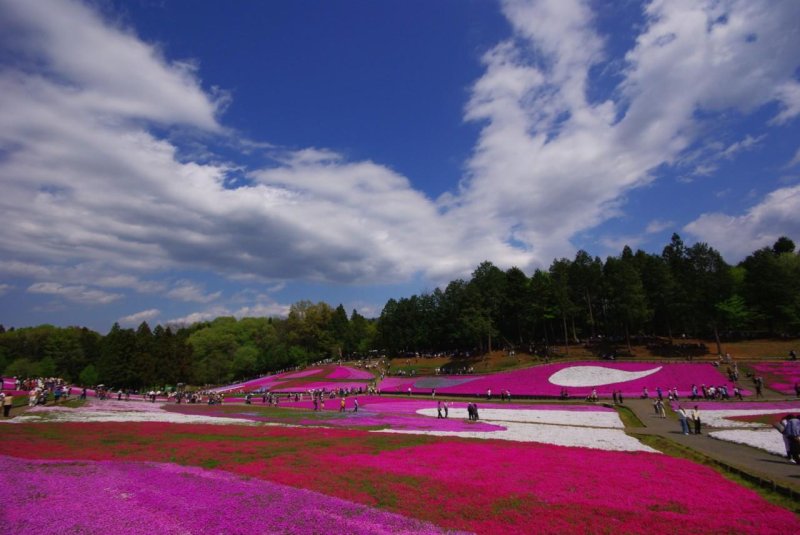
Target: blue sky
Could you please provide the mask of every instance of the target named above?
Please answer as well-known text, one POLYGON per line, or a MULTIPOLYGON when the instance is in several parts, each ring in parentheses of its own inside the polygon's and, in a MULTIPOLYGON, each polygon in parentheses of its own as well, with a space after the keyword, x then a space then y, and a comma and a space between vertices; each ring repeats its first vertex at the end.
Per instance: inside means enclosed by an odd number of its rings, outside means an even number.
POLYGON ((659 253, 673 232, 715 246, 731 264, 783 235, 800 240, 800 3, 792 0, 606 2, 570 0, 514 1, 152 1, 0 0, 0 210, 0 323, 7 325, 85 325, 105 333, 113 323, 185 323, 226 315, 282 315, 297 300, 323 301, 375 317, 387 300, 426 291, 468 274, 483 260, 530 272, 583 249, 602 258, 628 245, 659 253))

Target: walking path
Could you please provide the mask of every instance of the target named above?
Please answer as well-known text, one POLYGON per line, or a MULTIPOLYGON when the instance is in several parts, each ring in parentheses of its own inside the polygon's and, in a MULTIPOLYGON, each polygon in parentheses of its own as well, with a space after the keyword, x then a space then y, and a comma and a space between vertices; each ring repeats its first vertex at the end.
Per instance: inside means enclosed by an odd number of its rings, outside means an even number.
MULTIPOLYGON (((793 464, 786 459, 752 447, 711 438, 707 433, 714 429, 703 428, 701 435, 682 435, 679 422, 673 413, 668 410, 668 416, 665 420, 654 414, 652 400, 632 399, 625 401, 625 405, 632 410, 646 427, 640 428, 627 428, 628 432, 639 435, 652 435, 662 437, 714 460, 730 470, 744 474, 762 484, 795 496, 800 497, 800 465, 793 464)), ((781 398, 774 401, 784 401, 790 398, 781 398)), ((731 408, 736 407, 733 402, 731 408)))

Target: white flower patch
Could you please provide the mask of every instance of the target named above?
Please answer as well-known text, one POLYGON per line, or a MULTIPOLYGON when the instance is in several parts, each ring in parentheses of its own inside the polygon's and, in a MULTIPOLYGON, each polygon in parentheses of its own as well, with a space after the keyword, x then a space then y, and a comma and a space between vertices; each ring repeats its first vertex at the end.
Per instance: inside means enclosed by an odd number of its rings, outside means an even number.
POLYGON ((503 431, 482 432, 462 431, 453 432, 429 430, 376 430, 371 432, 411 434, 421 434, 437 436, 485 439, 496 439, 523 442, 532 442, 562 446, 581 447, 610 451, 639 451, 657 453, 657 451, 643 444, 636 439, 627 435, 622 430, 527 423, 509 422, 503 424, 507 429, 503 431))
POLYGON ((783 435, 773 429, 759 430, 751 430, 732 430, 716 431, 709 434, 712 438, 749 446, 760 449, 772 454, 786 457, 786 450, 783 435))
POLYGON ((10 423, 79 422, 151 422, 174 423, 211 424, 226 425, 254 425, 259 422, 245 420, 199 415, 191 415, 167 412, 141 411, 106 411, 72 412, 57 410, 46 412, 40 412, 33 414, 25 414, 6 421, 10 423))
POLYGON ((788 412, 784 409, 745 409, 737 410, 733 409, 719 410, 711 410, 701 411, 700 417, 702 422, 706 425, 717 428, 762 428, 767 427, 763 424, 755 422, 746 422, 729 419, 733 417, 769 414, 778 414, 788 412))
POLYGON ((600 386, 636 380, 653 374, 659 372, 662 368, 661 366, 648 370, 634 372, 598 366, 583 366, 573 366, 562 369, 551 375, 549 379, 550 383, 558 386, 571 387, 585 387, 600 386))
POLYGON ((70 408, 62 406, 36 406, 29 409, 26 413, 5 422, 12 423, 73 422, 148 422, 183 423, 253 425, 258 422, 220 417, 174 413, 163 410, 163 404, 140 401, 96 400, 89 399, 85 405, 77 408, 70 408))
MULTIPOLYGON (((611 411, 582 411, 560 410, 512 409, 494 409, 488 408, 484 409, 479 407, 479 414, 481 421, 500 422, 509 422, 532 423, 572 426, 578 426, 623 429, 624 425, 620 419, 617 412, 611 411)), ((448 413, 454 418, 468 418, 467 409, 453 408, 448 413)), ((417 411, 417 413, 426 416, 434 417, 438 414, 436 408, 425 408, 417 411)))

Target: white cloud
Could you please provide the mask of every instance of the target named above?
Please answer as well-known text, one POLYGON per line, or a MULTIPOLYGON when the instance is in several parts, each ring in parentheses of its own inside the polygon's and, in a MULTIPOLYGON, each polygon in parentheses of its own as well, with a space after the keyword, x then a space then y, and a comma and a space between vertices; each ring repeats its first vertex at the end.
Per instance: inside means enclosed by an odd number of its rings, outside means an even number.
MULTIPOLYGON (((595 31, 586 1, 508 1, 502 5, 516 32, 517 40, 504 43, 485 56, 486 73, 475 85, 465 116, 485 123, 469 168, 470 173, 457 204, 463 223, 491 229, 498 235, 513 227, 513 238, 529 246, 540 263, 572 253, 570 238, 618 214, 626 192, 654 180, 650 172, 659 166, 675 164, 686 149, 699 140, 701 122, 697 110, 710 113, 734 109, 746 114, 779 97, 784 104, 790 100, 787 90, 778 95, 771 89, 791 81, 798 64, 794 50, 800 49, 800 36, 794 25, 800 17, 799 3, 656 1, 646 4, 646 26, 627 55, 620 100, 593 103, 585 96, 591 68, 603 61, 603 41, 595 31), (540 59, 528 62, 532 54, 540 59)), ((729 157, 756 144, 761 138, 747 137, 722 153, 729 157)), ((713 162, 696 166, 697 173, 713 172, 713 162)))
POLYGON ((765 196, 762 201, 749 209, 742 216, 732 216, 719 213, 710 213, 704 214, 684 227, 684 230, 698 239, 714 245, 723 255, 728 262, 737 262, 758 248, 771 245, 781 236, 800 237, 800 185, 778 189, 765 196))
POLYGON ((160 315, 160 310, 156 309, 148 309, 121 318, 117 321, 122 325, 138 325, 145 321, 150 321, 156 318, 160 315))
POLYGON ((800 164, 800 147, 798 147, 798 149, 795 154, 791 161, 788 163, 786 167, 792 167, 797 165, 800 164))
POLYGON ((775 91, 775 97, 781 104, 781 112, 775 117, 773 122, 777 124, 782 124, 796 117, 800 114, 800 81, 792 80, 779 85, 775 91))
MULTIPOLYGON (((1 270, 41 281, 39 288, 74 297, 95 291, 94 301, 120 297, 88 286, 162 293, 168 287, 152 274, 186 269, 272 284, 282 280, 359 283, 407 280, 419 272, 436 281, 467 275, 481 259, 526 268, 574 253, 570 238, 620 214, 626 192, 653 180, 652 169, 678 161, 686 148, 699 140, 697 110, 749 112, 776 99, 782 107, 775 120, 786 122, 796 115, 794 77, 800 40, 793 22, 800 19, 800 3, 654 1, 646 6, 646 24, 626 59, 622 83, 609 101, 593 102, 587 98, 591 69, 609 61, 588 3, 575 0, 509 1, 502 3, 515 35, 484 55, 485 74, 475 82, 464 113, 467 120, 480 122, 482 129, 459 189, 432 201, 399 173, 372 160, 352 162, 325 147, 276 152, 277 166, 251 171, 236 189, 225 188, 241 167, 206 155, 209 137, 192 137, 192 148, 184 154, 185 131, 162 137, 152 128, 196 128, 226 147, 264 148, 261 142, 235 144, 217 118, 226 97, 203 89, 195 64, 167 60, 157 47, 140 41, 130 30, 113 27, 82 4, 61 1, 0 2, 0 45, 17 59, 0 74, 0 176, 5 229, 0 238, 1 270)), ((167 292, 169 298, 208 304, 221 296, 187 280, 167 292)), ((722 150, 733 154, 758 143, 752 136, 722 150)))
POLYGON ((166 294, 167 298, 176 299, 182 301, 204 303, 209 303, 219 298, 223 293, 217 292, 206 294, 203 286, 187 280, 182 280, 177 283, 175 287, 166 294))
POLYGON ((650 234, 655 234, 674 227, 675 223, 672 221, 659 220, 657 219, 649 222, 645 230, 645 233, 650 234))
POLYGON ((8 284, 2 283, 0 283, 0 296, 4 295, 14 288, 13 286, 8 284))
POLYGON ((81 285, 64 285, 54 282, 40 282, 32 284, 28 287, 27 292, 36 294, 55 295, 76 303, 95 305, 109 304, 123 297, 121 294, 116 294, 94 289, 81 285))

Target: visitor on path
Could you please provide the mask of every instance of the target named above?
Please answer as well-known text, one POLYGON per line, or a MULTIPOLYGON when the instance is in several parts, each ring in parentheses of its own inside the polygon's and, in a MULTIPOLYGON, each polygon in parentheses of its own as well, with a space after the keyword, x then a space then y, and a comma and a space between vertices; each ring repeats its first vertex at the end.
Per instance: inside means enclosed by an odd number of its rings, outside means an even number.
POLYGON ((358 398, 354 398, 354 406, 353 413, 358 412, 359 405, 358 398))
POLYGON ((3 417, 10 417, 10 413, 13 403, 13 396, 9 394, 6 394, 2 402, 3 408, 3 417))
POLYGON ((449 406, 449 402, 445 401, 443 405, 444 414, 444 418, 448 418, 449 406))
POLYGON ((665 407, 663 401, 659 399, 655 403, 654 402, 656 415, 661 418, 666 418, 665 407))
POLYGON ((345 409, 346 401, 344 397, 341 399, 340 406, 340 411, 338 412, 345 412, 345 409))
POLYGON ((691 412, 691 418, 694 423, 694 432, 697 436, 701 434, 701 423, 699 407, 696 404, 691 412))
POLYGON ((679 406, 677 412, 681 429, 682 434, 687 435, 689 434, 689 428, 687 418, 688 418, 686 412, 683 408, 679 406))
POLYGON ((649 399, 649 393, 647 387, 644 387, 642 393, 641 398, 644 399, 649 399))
POLYGON ((612 393, 613 404, 616 405, 618 404, 618 396, 616 388, 612 393))
POLYGON ((774 424, 775 429, 782 435, 783 440, 787 459, 794 464, 791 454, 791 441, 789 437, 785 434, 785 430, 788 420, 788 416, 784 416, 779 422, 774 424))
POLYGON ((788 416, 783 435, 789 439, 790 453, 791 460, 795 463, 800 464, 800 416, 794 414, 788 416))
POLYGON ((437 419, 442 419, 443 417, 442 407, 442 403, 443 402, 439 401, 437 403, 437 419))

